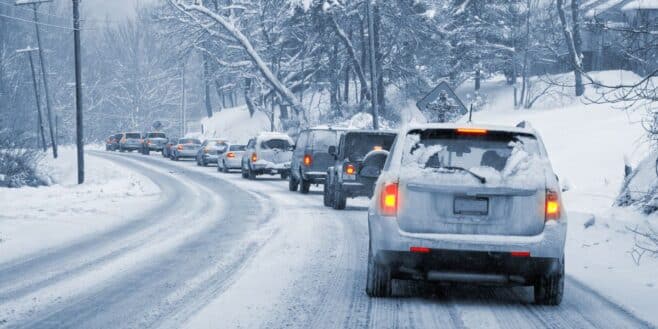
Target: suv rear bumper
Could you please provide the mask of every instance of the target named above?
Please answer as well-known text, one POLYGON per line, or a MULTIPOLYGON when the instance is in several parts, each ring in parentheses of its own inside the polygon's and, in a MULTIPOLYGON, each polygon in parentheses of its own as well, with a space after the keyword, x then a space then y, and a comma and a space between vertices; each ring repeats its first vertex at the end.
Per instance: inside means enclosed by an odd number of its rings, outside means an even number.
POLYGON ((401 230, 395 217, 385 217, 370 211, 368 216, 369 224, 370 242, 373 254, 377 256, 380 252, 409 252, 411 247, 424 247, 433 250, 440 250, 460 252, 465 251, 478 251, 488 253, 530 252, 530 258, 548 258, 559 259, 563 257, 566 237, 567 223, 565 218, 558 222, 552 221, 546 223, 544 229, 540 234, 532 236, 477 235, 459 234, 420 234, 405 232, 401 230))
POLYGON ((347 197, 356 197, 363 196, 372 197, 373 190, 374 188, 373 184, 365 184, 361 182, 355 181, 343 181, 340 185, 341 190, 345 193, 347 197))
POLYGON ((307 181, 309 181, 314 184, 323 184, 326 180, 327 174, 326 172, 318 171, 310 171, 312 170, 306 171, 302 170, 302 178, 307 181))

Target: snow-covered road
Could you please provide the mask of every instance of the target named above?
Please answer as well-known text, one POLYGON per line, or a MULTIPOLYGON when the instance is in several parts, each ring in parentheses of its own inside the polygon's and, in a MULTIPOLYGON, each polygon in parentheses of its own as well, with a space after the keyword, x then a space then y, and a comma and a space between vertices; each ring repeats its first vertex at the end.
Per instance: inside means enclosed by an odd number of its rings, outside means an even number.
POLYGON ((159 201, 147 205, 140 215, 120 226, 82 241, 15 262, 0 264, 0 326, 37 328, 46 327, 115 328, 169 327, 256 328, 425 328, 642 328, 648 325, 574 280, 567 279, 564 302, 558 307, 533 306, 531 290, 523 288, 443 287, 424 285, 395 285, 396 298, 372 299, 364 294, 367 244, 366 200, 349 200, 347 211, 334 211, 322 206, 322 195, 316 188, 309 196, 289 192, 284 181, 266 176, 255 181, 244 180, 237 174, 219 174, 212 168, 195 167, 193 162, 172 162, 155 155, 94 153, 93 155, 120 162, 154 181, 163 192, 159 201))

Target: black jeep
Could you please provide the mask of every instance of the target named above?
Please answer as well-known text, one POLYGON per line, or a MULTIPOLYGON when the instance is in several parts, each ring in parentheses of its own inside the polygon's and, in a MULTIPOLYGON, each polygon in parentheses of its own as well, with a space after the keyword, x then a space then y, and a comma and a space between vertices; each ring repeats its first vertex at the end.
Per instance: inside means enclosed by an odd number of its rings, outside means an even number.
POLYGON ((328 151, 335 159, 334 165, 328 169, 326 182, 324 186, 324 204, 335 209, 344 209, 346 205, 346 199, 362 196, 372 197, 374 184, 378 178, 396 136, 393 132, 365 130, 346 131, 341 137, 338 148, 331 146, 328 151))

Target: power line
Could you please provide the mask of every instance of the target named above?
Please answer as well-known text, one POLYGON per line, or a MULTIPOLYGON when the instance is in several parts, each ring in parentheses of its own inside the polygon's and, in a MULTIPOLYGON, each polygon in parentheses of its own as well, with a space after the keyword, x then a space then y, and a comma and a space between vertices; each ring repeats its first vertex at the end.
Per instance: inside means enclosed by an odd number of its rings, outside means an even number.
MULTIPOLYGON (((0 5, 4 5, 5 6, 14 8, 32 14, 33 12, 32 10, 23 8, 15 5, 16 4, 5 3, 7 2, 0 1, 0 5)), ((54 17, 67 20, 71 18, 69 17, 61 16, 40 11, 37 11, 38 14, 43 15, 54 17)))
POLYGON ((19 21, 32 24, 38 24, 38 25, 51 27, 69 30, 75 30, 74 28, 57 25, 45 23, 37 22, 30 20, 18 17, 11 16, 2 14, 0 14, 0 17, 2 17, 19 21))

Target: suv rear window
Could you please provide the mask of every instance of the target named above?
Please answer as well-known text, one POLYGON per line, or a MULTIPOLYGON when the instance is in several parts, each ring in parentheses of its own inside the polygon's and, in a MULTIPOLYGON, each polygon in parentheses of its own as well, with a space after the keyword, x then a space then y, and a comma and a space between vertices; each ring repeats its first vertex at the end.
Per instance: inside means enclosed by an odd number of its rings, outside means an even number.
POLYGON ((271 140, 266 140, 261 142, 261 148, 264 149, 272 149, 287 150, 291 146, 289 142, 287 140, 281 139, 269 139, 271 140))
POLYGON ((245 145, 230 145, 230 151, 243 151, 247 148, 246 147, 245 145))
POLYGON ((148 133, 147 136, 147 138, 166 138, 166 135, 163 133, 148 133))
POLYGON ((141 137, 139 133, 126 133, 126 139, 140 139, 141 137))
POLYGON ((344 142, 345 144, 344 148, 345 156, 356 159, 362 158, 371 151, 376 148, 380 148, 384 150, 390 150, 390 149, 395 138, 395 134, 380 134, 358 133, 351 133, 346 135, 344 142))
POLYGON ((515 150, 521 150, 530 155, 540 156, 540 148, 538 140, 533 135, 507 132, 489 132, 482 134, 460 134, 453 130, 444 130, 433 129, 431 130, 418 130, 412 131, 406 136, 402 161, 403 166, 416 166, 421 168, 438 169, 448 167, 460 167, 468 170, 479 167, 490 167, 501 173, 515 150))
POLYGON ((178 144, 201 144, 200 140, 196 139, 184 138, 183 139, 179 139, 178 144))
POLYGON ((327 130, 316 130, 318 131, 313 131, 313 135, 312 146, 315 150, 322 150, 326 152, 330 146, 337 146, 339 139, 339 135, 337 131, 327 130))

